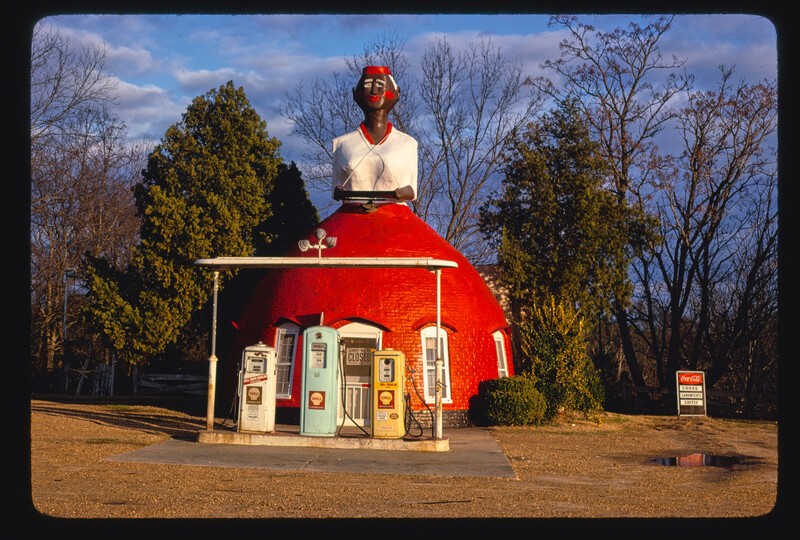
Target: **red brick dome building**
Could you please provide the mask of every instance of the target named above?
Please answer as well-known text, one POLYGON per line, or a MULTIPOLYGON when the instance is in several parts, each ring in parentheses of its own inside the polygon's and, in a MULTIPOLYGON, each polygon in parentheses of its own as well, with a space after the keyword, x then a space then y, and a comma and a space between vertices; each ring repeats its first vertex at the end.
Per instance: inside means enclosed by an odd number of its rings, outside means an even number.
MULTIPOLYGON (((405 353, 407 369, 406 390, 411 397, 411 410, 421 425, 430 426, 435 397, 436 278, 432 271, 421 268, 288 268, 268 270, 250 296, 238 321, 229 366, 235 366, 244 347, 262 341, 278 350, 278 374, 277 405, 279 414, 299 410, 302 378, 302 339, 305 328, 322 324, 338 329, 345 346, 346 386, 346 405, 350 416, 358 424, 368 425, 370 368, 364 360, 371 349, 395 349, 405 353)), ((484 280, 468 260, 403 204, 393 203, 378 204, 376 211, 366 212, 360 204, 346 203, 317 226, 336 239, 338 244, 322 253, 323 257, 422 257, 455 261, 459 267, 441 270, 441 340, 443 363, 442 425, 448 427, 469 425, 469 400, 476 395, 481 381, 514 374, 509 329, 503 310, 484 280)), ((318 257, 315 249, 303 253, 296 247, 285 256, 318 257)))

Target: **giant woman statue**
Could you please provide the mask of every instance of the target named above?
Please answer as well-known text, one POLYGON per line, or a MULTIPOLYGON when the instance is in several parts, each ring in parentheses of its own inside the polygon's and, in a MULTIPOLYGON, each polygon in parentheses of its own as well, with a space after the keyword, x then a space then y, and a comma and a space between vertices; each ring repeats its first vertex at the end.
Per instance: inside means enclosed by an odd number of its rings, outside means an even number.
POLYGON ((387 66, 368 66, 363 69, 361 77, 353 90, 353 98, 364 114, 364 119, 358 129, 333 140, 333 183, 335 200, 384 200, 407 201, 415 199, 417 190, 417 140, 394 128, 388 120, 389 113, 400 98, 400 90, 387 66))

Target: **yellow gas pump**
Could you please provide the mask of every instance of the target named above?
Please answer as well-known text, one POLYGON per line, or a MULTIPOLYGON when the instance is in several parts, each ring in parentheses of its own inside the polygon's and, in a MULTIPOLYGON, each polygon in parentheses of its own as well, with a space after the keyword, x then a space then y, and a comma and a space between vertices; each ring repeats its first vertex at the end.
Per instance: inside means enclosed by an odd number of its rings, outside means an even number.
POLYGON ((405 356, 402 352, 390 349, 373 352, 371 425, 373 438, 402 438, 405 434, 404 422, 405 410, 405 356))

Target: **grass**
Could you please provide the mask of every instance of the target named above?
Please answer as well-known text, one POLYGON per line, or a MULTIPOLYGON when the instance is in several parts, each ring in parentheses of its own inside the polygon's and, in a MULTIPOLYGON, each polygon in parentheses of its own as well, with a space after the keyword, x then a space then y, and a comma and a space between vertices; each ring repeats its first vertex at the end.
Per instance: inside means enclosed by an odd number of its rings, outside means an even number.
POLYGON ((123 404, 112 404, 107 407, 113 411, 122 412, 135 412, 141 410, 142 407, 123 404))
POLYGON ((103 438, 94 438, 85 440, 87 444, 99 444, 97 445, 105 444, 124 445, 145 446, 149 443, 143 443, 143 442, 132 439, 103 438))

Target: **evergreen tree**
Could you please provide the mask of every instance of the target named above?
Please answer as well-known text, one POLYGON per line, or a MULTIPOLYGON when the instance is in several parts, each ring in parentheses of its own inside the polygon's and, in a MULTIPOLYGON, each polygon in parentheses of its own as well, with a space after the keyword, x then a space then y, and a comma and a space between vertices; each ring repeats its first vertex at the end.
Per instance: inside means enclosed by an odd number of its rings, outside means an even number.
POLYGON ((644 218, 619 201, 613 192, 605 187, 609 172, 575 103, 567 100, 543 118, 541 124, 531 124, 513 143, 509 152, 500 197, 485 204, 481 212, 481 225, 484 235, 497 249, 502 283, 509 290, 512 315, 519 321, 523 311, 529 306, 542 304, 552 297, 558 303, 565 302, 580 308, 587 320, 595 320, 595 315, 610 312, 610 303, 614 297, 626 297, 630 288, 625 265, 620 265, 631 230, 643 230, 644 218))
POLYGON ((125 272, 112 272, 108 265, 96 260, 89 268, 88 284, 92 301, 86 315, 122 358, 132 364, 138 364, 163 351, 178 339, 181 330, 206 301, 211 291, 210 271, 194 267, 194 260, 222 256, 249 256, 255 253, 257 227, 271 216, 269 198, 280 162, 278 141, 268 136, 266 124, 251 106, 243 90, 229 83, 194 99, 178 123, 168 128, 162 141, 150 155, 140 183, 134 187, 136 206, 142 221, 139 243, 125 272))
POLYGON ((312 229, 319 221, 319 215, 309 198, 301 173, 294 162, 288 165, 281 163, 273 187, 267 198, 272 214, 257 227, 256 255, 263 256, 282 256, 312 229))
MULTIPOLYGON (((271 215, 255 228, 255 256, 285 256, 289 250, 296 245, 298 239, 304 238, 320 222, 317 210, 309 199, 301 173, 294 162, 288 165, 281 163, 271 190, 267 196, 271 211, 271 215)), ((233 341, 235 329, 228 321, 236 321, 241 314, 252 292, 269 270, 260 268, 246 268, 238 271, 226 285, 225 294, 219 297, 218 314, 220 322, 217 335, 217 346, 220 351, 225 350, 233 341)), ((208 328, 208 320, 199 321, 201 328, 208 328)))

